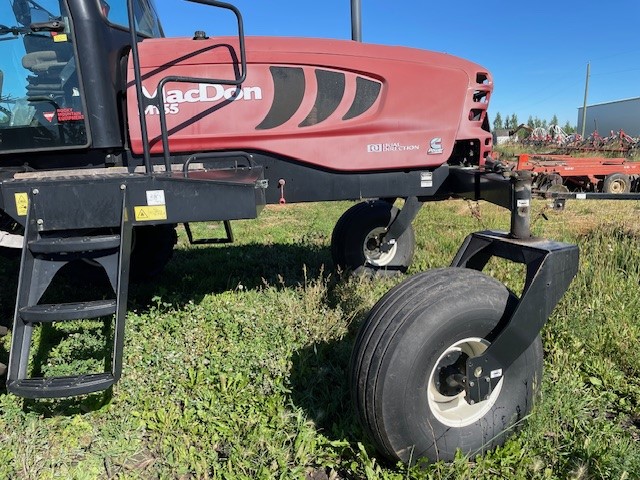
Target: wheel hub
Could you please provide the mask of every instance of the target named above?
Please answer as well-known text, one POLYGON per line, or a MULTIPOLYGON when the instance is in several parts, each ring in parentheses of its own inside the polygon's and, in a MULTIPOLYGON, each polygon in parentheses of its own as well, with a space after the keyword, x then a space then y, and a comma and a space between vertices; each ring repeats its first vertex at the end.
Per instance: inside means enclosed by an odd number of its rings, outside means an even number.
POLYGON ((611 183, 611 192, 614 193, 621 193, 625 191, 626 185, 624 181, 622 180, 618 180, 611 183))
POLYGON ((461 351, 447 353, 435 369, 439 372, 435 381, 435 385, 439 393, 447 397, 455 396, 464 391, 464 386, 466 382, 466 377, 465 373, 466 367, 466 362, 469 356, 461 351))
POLYGON ((365 238, 363 244, 363 252, 367 262, 371 265, 378 267, 383 267, 389 265, 395 256, 397 249, 397 243, 388 243, 383 241, 384 234, 388 231, 385 227, 377 227, 370 232, 365 238))
POLYGON ((486 400, 473 404, 468 403, 465 398, 466 364, 468 358, 480 355, 488 348, 489 344, 485 339, 473 337, 458 341, 445 350, 438 359, 429 377, 427 388, 427 394, 429 409, 440 422, 447 426, 459 428, 472 424, 484 416, 492 408, 500 394, 503 383, 502 378, 486 400))

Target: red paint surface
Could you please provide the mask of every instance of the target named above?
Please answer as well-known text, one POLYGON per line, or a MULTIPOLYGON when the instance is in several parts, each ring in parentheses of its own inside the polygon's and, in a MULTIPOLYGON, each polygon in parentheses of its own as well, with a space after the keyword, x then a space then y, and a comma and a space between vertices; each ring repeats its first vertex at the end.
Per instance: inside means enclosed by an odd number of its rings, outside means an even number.
MULTIPOLYGON (((477 72, 488 74, 487 70, 475 64, 449 55, 400 47, 377 46, 348 41, 260 37, 248 37, 247 41, 247 78, 243 85, 250 100, 241 99, 225 102, 213 100, 222 87, 200 87, 196 84, 170 83, 165 86, 165 106, 171 153, 189 153, 230 149, 256 150, 283 155, 298 161, 334 170, 349 171, 431 167, 445 163, 451 154, 456 139, 478 139, 482 147, 481 158, 491 147, 490 134, 480 128, 486 114, 487 103, 474 101, 473 94, 479 90, 487 91, 487 101, 492 87, 491 76, 482 86, 477 83, 477 72), (273 82, 269 67, 273 66, 303 67, 306 85, 305 98, 295 114, 284 125, 268 130, 255 129, 267 115, 273 102, 273 82), (315 69, 344 72, 346 81, 345 95, 333 114, 315 126, 299 127, 314 106, 317 90, 315 69), (352 103, 357 76, 381 82, 382 90, 375 104, 361 116, 348 120, 342 119, 352 103), (441 138, 442 153, 429 154, 431 141, 441 138), (468 120, 471 109, 480 109, 483 113, 479 120, 468 120)), ((237 40, 232 38, 199 40, 175 39, 145 39, 140 45, 143 84, 148 92, 154 93, 161 78, 171 75, 230 79, 234 77, 230 52, 237 49, 237 40)), ((131 142, 134 152, 141 153, 142 147, 131 61, 129 67, 128 111, 131 142)), ((146 114, 153 153, 161 153, 159 118, 158 114, 146 114)))

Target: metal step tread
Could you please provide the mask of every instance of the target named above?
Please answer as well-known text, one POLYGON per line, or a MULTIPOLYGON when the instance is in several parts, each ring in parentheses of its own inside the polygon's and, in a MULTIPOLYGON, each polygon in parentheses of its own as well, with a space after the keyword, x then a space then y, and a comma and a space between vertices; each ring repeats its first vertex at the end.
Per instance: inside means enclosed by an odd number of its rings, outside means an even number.
POLYGON ((32 252, 37 254, 70 253, 105 250, 119 248, 121 241, 120 234, 109 234, 107 235, 84 236, 72 237, 53 237, 43 238, 35 241, 29 242, 29 248, 32 252))
POLYGON ((12 393, 27 398, 61 398, 92 393, 104 390, 115 384, 116 380, 112 373, 108 372, 92 374, 64 377, 56 377, 44 378, 40 377, 25 379, 14 380, 7 382, 7 390, 12 393))
POLYGON ((109 299, 107 300, 101 300, 82 302, 54 304, 42 304, 23 307, 18 310, 21 318, 25 321, 35 323, 48 323, 58 321, 62 321, 95 318, 116 314, 117 303, 115 299, 109 299))

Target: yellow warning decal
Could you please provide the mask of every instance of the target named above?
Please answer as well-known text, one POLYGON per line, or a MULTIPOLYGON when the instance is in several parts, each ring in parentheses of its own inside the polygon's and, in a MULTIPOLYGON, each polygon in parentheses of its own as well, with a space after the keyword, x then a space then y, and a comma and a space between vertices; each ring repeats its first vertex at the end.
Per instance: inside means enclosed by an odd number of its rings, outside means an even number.
POLYGON ((57 34, 53 36, 54 43, 55 42, 66 42, 68 41, 68 37, 67 34, 57 34))
POLYGON ((136 221, 147 221, 166 220, 167 218, 166 205, 160 205, 156 206, 134 206, 135 218, 136 221))
POLYGON ((25 191, 21 193, 14 193, 17 215, 20 216, 26 216, 28 209, 28 195, 25 191))

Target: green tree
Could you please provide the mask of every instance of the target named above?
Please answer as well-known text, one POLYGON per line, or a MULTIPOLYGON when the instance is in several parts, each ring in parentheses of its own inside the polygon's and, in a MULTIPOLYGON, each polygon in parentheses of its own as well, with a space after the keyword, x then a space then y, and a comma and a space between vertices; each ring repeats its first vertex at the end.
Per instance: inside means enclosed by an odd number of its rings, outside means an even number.
POLYGON ((567 120, 563 128, 564 132, 568 134, 575 133, 576 130, 574 126, 572 126, 568 120, 567 120))
POLYGON ((514 112, 511 116, 510 121, 511 128, 516 128, 518 125, 518 119, 516 114, 514 112))
POLYGON ((493 130, 505 128, 503 126, 503 121, 500 112, 497 112, 494 119, 493 126, 493 130))
POLYGON ((556 114, 554 114, 551 120, 550 125, 558 125, 559 123, 559 121, 556 114))

